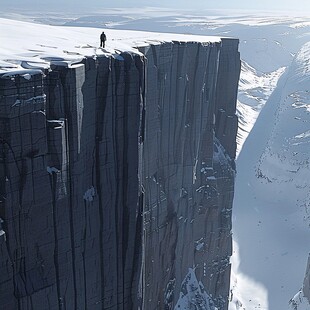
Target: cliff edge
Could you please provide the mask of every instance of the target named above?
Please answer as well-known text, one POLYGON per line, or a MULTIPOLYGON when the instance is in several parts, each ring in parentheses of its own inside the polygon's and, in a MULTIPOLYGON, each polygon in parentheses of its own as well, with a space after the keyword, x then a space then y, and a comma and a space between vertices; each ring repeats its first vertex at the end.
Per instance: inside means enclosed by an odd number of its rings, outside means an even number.
POLYGON ((18 63, 1 59, 0 92, 0 303, 3 309, 57 309, 61 310, 94 309, 193 309, 228 309, 231 244, 231 211, 234 187, 237 120, 235 109, 240 63, 237 39, 193 40, 192 36, 175 39, 166 38, 158 41, 133 43, 130 50, 101 51, 95 55, 74 55, 74 61, 57 57, 38 56, 42 63, 29 61, 29 55, 18 56, 18 63))

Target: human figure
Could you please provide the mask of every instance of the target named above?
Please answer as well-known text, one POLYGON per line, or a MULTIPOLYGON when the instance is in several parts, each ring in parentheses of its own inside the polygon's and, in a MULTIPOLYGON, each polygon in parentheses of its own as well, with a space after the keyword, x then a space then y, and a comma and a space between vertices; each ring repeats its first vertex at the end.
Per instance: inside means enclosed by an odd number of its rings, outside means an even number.
POLYGON ((100 36, 100 47, 104 48, 105 46, 106 36, 104 32, 102 32, 102 34, 100 36))

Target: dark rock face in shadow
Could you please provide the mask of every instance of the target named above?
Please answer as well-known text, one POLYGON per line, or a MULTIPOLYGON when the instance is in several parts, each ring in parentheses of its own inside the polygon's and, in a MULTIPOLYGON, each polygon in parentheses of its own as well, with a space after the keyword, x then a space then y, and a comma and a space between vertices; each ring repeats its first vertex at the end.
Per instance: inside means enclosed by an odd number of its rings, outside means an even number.
POLYGON ((226 40, 208 45, 174 42, 143 48, 144 56, 124 53, 117 57, 86 58, 83 63, 70 67, 53 66, 50 71, 33 74, 31 78, 15 75, 0 78, 0 217, 3 221, 0 228, 0 303, 4 310, 57 309, 61 310, 94 309, 171 309, 187 301, 181 296, 186 295, 188 274, 194 279, 202 301, 208 296, 208 303, 227 310, 229 285, 231 245, 231 209, 233 196, 235 140, 237 125, 235 106, 240 64, 237 40, 226 40))

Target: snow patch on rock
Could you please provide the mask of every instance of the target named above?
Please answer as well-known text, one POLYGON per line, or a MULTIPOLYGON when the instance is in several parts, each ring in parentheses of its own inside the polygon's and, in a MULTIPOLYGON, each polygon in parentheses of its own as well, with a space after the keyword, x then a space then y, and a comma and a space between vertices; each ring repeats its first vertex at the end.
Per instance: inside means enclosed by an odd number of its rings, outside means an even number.
POLYGON ((91 187, 84 193, 83 198, 86 201, 90 202, 94 200, 95 194, 95 189, 93 186, 91 187))
POLYGON ((310 309, 310 305, 308 301, 304 295, 302 289, 300 289, 296 295, 289 301, 290 308, 288 309, 297 310, 308 310, 310 309))
POLYGON ((196 276, 194 268, 190 268, 185 278, 182 283, 180 295, 177 303, 173 310, 219 310, 215 306, 211 296, 206 292, 204 287, 202 283, 198 281, 196 276))

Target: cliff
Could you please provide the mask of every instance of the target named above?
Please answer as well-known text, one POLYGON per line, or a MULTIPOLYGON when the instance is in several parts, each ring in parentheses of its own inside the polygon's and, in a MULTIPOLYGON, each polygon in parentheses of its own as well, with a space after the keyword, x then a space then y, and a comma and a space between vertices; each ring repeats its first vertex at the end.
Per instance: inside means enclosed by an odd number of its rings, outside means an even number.
POLYGON ((68 309, 193 309, 227 309, 229 289, 231 242, 231 211, 234 183, 237 118, 234 113, 240 65, 237 40, 223 39, 215 42, 174 41, 140 45, 136 51, 84 57, 73 65, 53 57, 48 68, 1 72, 0 81, 0 216, 2 220, 0 229, 0 305, 4 310, 68 309))

